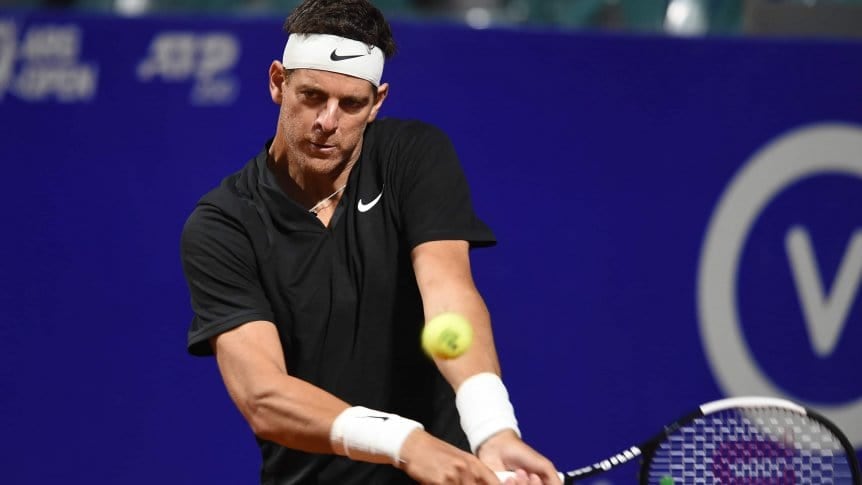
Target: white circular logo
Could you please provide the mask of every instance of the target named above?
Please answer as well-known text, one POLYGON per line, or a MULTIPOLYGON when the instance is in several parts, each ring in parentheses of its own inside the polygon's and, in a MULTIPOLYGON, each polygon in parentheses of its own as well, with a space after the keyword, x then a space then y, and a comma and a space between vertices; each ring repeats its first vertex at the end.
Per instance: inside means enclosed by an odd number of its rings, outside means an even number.
MULTIPOLYGON (((748 235, 757 218, 771 200, 795 182, 814 175, 837 174, 862 178, 862 128, 844 124, 817 124, 793 131, 771 142, 759 151, 733 179, 721 198, 709 224, 699 266, 697 298, 701 339, 714 374, 723 391, 728 395, 766 395, 791 399, 761 370, 752 356, 742 333, 737 305, 736 290, 739 261, 748 235)), ((815 407, 844 431, 855 447, 862 447, 862 397, 842 404, 799 402, 804 405, 815 407)), ((848 370, 848 374, 855 375, 855 370, 848 370)))

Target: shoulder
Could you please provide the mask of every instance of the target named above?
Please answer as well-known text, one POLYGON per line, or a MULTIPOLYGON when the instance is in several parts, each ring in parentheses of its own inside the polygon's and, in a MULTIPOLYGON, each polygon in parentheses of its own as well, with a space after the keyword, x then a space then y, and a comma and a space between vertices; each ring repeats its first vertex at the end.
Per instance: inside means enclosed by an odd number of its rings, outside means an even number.
POLYGON ((193 212, 192 217, 199 213, 210 215, 215 212, 220 212, 224 217, 238 219, 242 219, 244 214, 248 213, 250 207, 254 205, 255 195, 258 191, 259 173, 259 164, 261 157, 266 157, 266 151, 263 151, 251 159, 239 170, 222 179, 219 185, 212 189, 199 199, 193 212))
POLYGON ((219 185, 212 189, 199 199, 184 225, 183 230, 183 241, 198 241, 202 239, 215 239, 232 234, 244 232, 250 216, 256 215, 252 201, 252 189, 251 182, 256 180, 255 162, 253 158, 240 170, 224 178, 219 185))
MULTIPOLYGON (((181 246, 184 254, 196 252, 213 245, 222 244, 228 240, 245 239, 245 230, 239 218, 233 216, 217 205, 199 202, 186 220, 182 230, 181 239, 181 246)), ((204 197, 210 197, 216 191, 212 191, 204 197)))
POLYGON ((430 143, 449 143, 449 138, 443 130, 432 124, 418 120, 409 120, 393 118, 382 118, 371 123, 366 134, 366 142, 370 143, 372 147, 389 148, 394 147, 408 149, 430 143))
POLYGON ((180 248, 184 267, 197 268, 201 271, 214 271, 215 268, 228 267, 236 263, 246 267, 253 267, 254 256, 265 246, 267 240, 263 231, 253 222, 257 211, 242 202, 242 198, 224 187, 218 187, 203 197, 186 220, 181 233, 180 248))

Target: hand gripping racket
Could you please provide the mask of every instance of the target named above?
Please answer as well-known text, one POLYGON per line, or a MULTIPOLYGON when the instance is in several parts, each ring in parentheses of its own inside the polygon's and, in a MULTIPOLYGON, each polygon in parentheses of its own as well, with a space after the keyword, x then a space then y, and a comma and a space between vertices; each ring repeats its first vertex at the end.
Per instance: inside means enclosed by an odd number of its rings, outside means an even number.
MULTIPOLYGON (((665 427, 660 433, 642 444, 628 448, 595 464, 560 474, 566 485, 640 459, 639 483, 660 485, 701 484, 792 485, 803 484, 862 485, 856 453, 848 440, 836 426, 818 413, 783 399, 759 397, 739 397, 720 400, 701 405, 697 410, 665 427)), ((503 482, 513 472, 499 472, 498 476, 503 482)))

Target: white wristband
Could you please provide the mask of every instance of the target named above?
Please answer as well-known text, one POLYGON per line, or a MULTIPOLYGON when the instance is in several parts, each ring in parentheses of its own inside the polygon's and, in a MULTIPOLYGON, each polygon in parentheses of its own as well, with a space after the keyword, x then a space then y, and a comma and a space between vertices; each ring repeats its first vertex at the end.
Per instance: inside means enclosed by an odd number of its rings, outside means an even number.
POLYGON ((471 450, 475 453, 482 444, 493 435, 505 429, 511 429, 520 437, 521 435, 507 391, 500 377, 495 374, 486 372, 474 375, 463 382, 457 391, 456 398, 456 406, 460 415, 461 425, 469 441, 471 450))
POLYGON ((356 405, 345 410, 334 420, 330 433, 330 442, 342 445, 348 457, 365 461, 379 462, 381 457, 386 457, 391 460, 392 464, 398 464, 400 460, 400 450, 408 435, 415 429, 425 429, 420 423, 397 415, 378 411, 356 405))

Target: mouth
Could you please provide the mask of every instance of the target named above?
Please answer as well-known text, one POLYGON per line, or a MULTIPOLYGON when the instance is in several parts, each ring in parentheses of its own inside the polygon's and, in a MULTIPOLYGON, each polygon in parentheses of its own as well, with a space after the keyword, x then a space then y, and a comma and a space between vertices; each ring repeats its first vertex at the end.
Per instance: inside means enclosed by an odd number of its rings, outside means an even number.
POLYGON ((332 153, 336 150, 336 146, 332 144, 321 143, 317 143, 310 140, 308 143, 311 150, 314 152, 326 154, 332 153))

